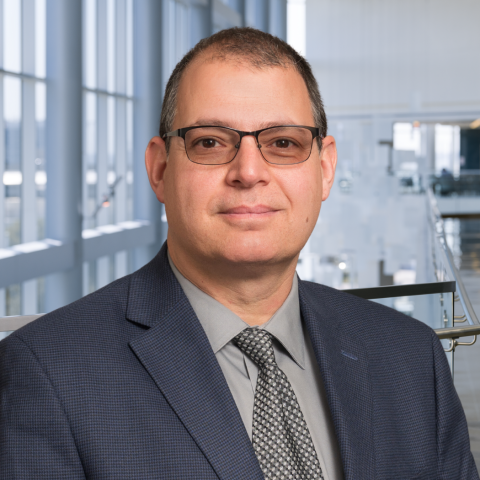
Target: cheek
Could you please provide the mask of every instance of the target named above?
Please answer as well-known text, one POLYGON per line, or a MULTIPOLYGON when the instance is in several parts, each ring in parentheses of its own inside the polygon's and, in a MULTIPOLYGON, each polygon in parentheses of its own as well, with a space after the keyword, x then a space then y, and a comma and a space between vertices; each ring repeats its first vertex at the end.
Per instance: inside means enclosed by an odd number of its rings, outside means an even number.
POLYGON ((293 175, 287 178, 286 186, 287 194, 297 221, 305 222, 307 218, 309 222, 315 222, 316 218, 311 217, 319 212, 322 196, 322 176, 320 171, 311 168, 298 175, 293 175))
POLYGON ((193 223, 199 220, 206 213, 208 213, 212 195, 215 190, 215 176, 207 171, 192 171, 187 163, 183 169, 179 168, 174 168, 166 178, 165 195, 167 214, 171 212, 176 218, 180 218, 187 223, 186 227, 188 228, 188 223, 193 223))

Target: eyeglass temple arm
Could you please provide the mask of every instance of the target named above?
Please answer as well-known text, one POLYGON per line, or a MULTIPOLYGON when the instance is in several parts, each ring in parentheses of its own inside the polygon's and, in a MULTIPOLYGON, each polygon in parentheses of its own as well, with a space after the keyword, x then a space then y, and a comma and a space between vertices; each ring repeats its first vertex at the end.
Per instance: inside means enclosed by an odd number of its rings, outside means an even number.
POLYGON ((171 137, 181 136, 180 130, 176 130, 174 131, 168 132, 163 135, 162 138, 171 137))

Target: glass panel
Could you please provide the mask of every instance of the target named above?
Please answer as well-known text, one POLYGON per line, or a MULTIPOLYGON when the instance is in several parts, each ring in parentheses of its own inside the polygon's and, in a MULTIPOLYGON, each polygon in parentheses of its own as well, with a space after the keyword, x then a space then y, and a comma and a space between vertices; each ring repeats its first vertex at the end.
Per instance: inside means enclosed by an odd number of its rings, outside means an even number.
POLYGON ((305 280, 311 280, 341 290, 358 288, 358 276, 357 257, 356 252, 350 251, 345 251, 338 256, 332 255, 319 255, 316 251, 312 251, 312 239, 309 239, 306 244, 300 255, 297 266, 297 271, 300 277, 305 280))
POLYGON ((97 289, 96 284, 96 260, 87 262, 83 262, 83 294, 84 296, 94 292, 97 289))
POLYGON ((109 283, 115 280, 115 256, 113 255, 111 256, 109 256, 109 283))
POLYGON ((115 101, 115 97, 109 96, 107 101, 108 129, 107 151, 108 153, 108 164, 110 169, 114 167, 115 163, 115 119, 116 121, 115 112, 116 108, 115 101))
MULTIPOLYGON (((287 42, 298 52, 302 55, 306 55, 306 4, 305 0, 288 0, 287 7, 287 42)), ((258 4, 257 8, 261 6, 258 4)))
MULTIPOLYGON (((119 93, 133 97, 133 0, 84 0, 84 84, 87 89, 99 89, 103 92, 85 92, 84 101, 83 162, 83 195, 84 229, 94 228, 100 225, 120 221, 114 203, 120 203, 127 211, 121 211, 121 219, 133 220, 133 102, 118 99, 112 94, 119 93), (121 102, 126 103, 126 109, 122 106, 121 102)), ((92 292, 115 278, 115 263, 113 257, 84 263, 84 294, 92 292)))
POLYGON ((183 26, 188 25, 188 8, 180 3, 175 2, 175 32, 175 64, 180 61, 189 49, 190 42, 189 35, 189 29, 183 26))
POLYGON ((126 192, 127 197, 126 206, 127 210, 126 215, 127 220, 134 220, 133 207, 133 182, 134 178, 133 171, 133 101, 127 101, 126 122, 127 122, 126 129, 126 167, 126 192))
POLYGON ((6 314, 6 292, 4 288, 0 288, 0 316, 5 316, 6 314))
POLYGON ((46 0, 35 0, 35 73, 37 77, 45 78, 46 74, 46 0))
POLYGON ((127 75, 126 83, 127 87, 126 92, 128 96, 133 96, 133 7, 132 0, 127 0, 126 9, 127 7, 126 20, 126 77, 127 75))
POLYGON ((110 283, 113 279, 111 275, 112 270, 111 265, 111 260, 110 256, 104 256, 96 260, 96 288, 101 288, 105 286, 110 283))
POLYGON ((238 12, 238 13, 242 13, 242 4, 241 0, 222 0, 224 4, 228 6, 232 9, 238 12))
POLYGON ((38 82, 35 87, 35 104, 36 134, 35 179, 37 199, 37 219, 38 225, 37 238, 41 239, 45 238, 45 197, 47 181, 45 155, 45 131, 46 109, 46 84, 38 82))
MULTIPOLYGON (((168 37, 168 40, 164 46, 164 54, 167 58, 165 71, 164 72, 164 85, 165 85, 176 64, 175 51, 176 40, 175 36, 176 28, 169 28, 167 33, 168 37)), ((176 4, 175 0, 168 0, 167 7, 168 14, 167 25, 175 25, 175 14, 176 4)))
POLYGON ((92 261, 88 262, 88 293, 91 293, 95 291, 97 287, 96 280, 97 273, 96 269, 96 265, 97 265, 96 261, 92 261))
POLYGON ((460 126, 436 124, 435 127, 435 172, 439 175, 444 171, 457 175, 460 171, 460 126))
POLYGON ((473 197, 480 196, 480 171, 473 171, 463 170, 457 175, 453 175, 448 169, 444 169, 442 172, 436 175, 431 175, 429 181, 430 185, 436 194, 445 197, 455 197, 459 196, 466 197, 473 197))
POLYGON ((21 243, 21 187, 23 179, 21 169, 21 83, 20 79, 8 76, 4 76, 4 129, 5 151, 5 171, 3 175, 3 182, 5 186, 5 237, 3 244, 6 247, 21 243))
POLYGON ((10 285, 10 286, 6 288, 6 316, 21 315, 21 284, 10 285))
POLYGON ((97 62, 96 53, 97 39, 96 30, 97 20, 96 13, 97 7, 96 0, 85 0, 84 3, 84 45, 84 83, 87 88, 96 88, 97 81, 96 80, 97 73, 96 68, 96 60, 97 62))
POLYGON ((115 254, 115 279, 121 278, 122 277, 128 274, 128 256, 127 251, 122 251, 115 254))
POLYGON ((87 92, 84 97, 84 107, 85 111, 84 118, 83 147, 83 168, 84 174, 83 185, 84 207, 84 224, 83 228, 95 228, 95 222, 93 215, 96 207, 97 185, 98 181, 97 166, 97 96, 93 93, 87 92))
POLYGON ((37 294, 38 310, 37 308, 38 313, 44 313, 46 312, 45 293, 45 277, 39 277, 37 283, 37 294))
POLYGON ((419 127, 411 123, 395 123, 393 127, 393 148, 398 151, 398 150, 405 151, 414 151, 418 155, 420 154, 421 146, 421 131, 419 127))
POLYGON ((116 151, 115 147, 116 131, 116 106, 114 97, 108 97, 107 104, 107 153, 108 157, 107 176, 108 191, 107 196, 107 202, 103 205, 108 208, 108 223, 116 223, 115 214, 115 209, 114 207, 115 197, 114 193, 117 182, 116 163, 116 151))
POLYGON ((114 0, 108 0, 107 5, 107 88, 109 92, 115 92, 115 21, 115 4, 114 0))
POLYGON ((4 69, 14 72, 21 72, 21 0, 7 0, 3 2, 4 11, 3 20, 3 45, 4 69))
POLYGON ((408 296, 377 299, 370 300, 382 304, 423 322, 434 329, 446 328, 453 327, 453 293, 448 293, 408 296))

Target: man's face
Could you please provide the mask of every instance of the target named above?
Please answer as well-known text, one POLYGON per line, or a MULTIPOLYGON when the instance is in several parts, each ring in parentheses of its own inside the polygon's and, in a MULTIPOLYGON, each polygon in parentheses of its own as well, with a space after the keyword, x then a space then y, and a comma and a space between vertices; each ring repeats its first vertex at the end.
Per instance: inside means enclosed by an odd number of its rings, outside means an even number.
MULTIPOLYGON (((269 264, 294 260, 306 242, 316 223, 322 200, 327 198, 333 179, 336 158, 335 145, 331 136, 325 139, 321 156, 315 140, 310 157, 305 163, 284 166, 268 164, 261 155, 253 136, 247 136, 242 139, 240 148, 233 162, 222 165, 203 165, 192 163, 186 155, 184 140, 178 137, 172 137, 167 161, 163 141, 157 138, 154 153, 147 151, 147 166, 151 183, 159 200, 165 204, 169 227, 168 234, 169 249, 179 255, 186 255, 194 260, 235 264, 269 264)), ((304 81, 294 69, 280 67, 260 69, 232 62, 206 61, 199 59, 189 66, 183 77, 178 91, 177 112, 172 130, 195 125, 222 125, 245 131, 252 131, 274 125, 297 125, 314 126, 310 101, 304 81)))

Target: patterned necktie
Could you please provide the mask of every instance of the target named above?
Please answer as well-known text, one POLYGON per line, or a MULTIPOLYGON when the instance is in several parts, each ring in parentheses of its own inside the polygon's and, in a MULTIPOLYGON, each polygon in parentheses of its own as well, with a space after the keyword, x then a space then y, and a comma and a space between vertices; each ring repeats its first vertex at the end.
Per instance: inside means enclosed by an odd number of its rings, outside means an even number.
POLYGON ((264 330, 255 328, 247 328, 234 338, 233 342, 258 366, 259 370, 254 400, 253 421, 253 446, 266 480, 323 480, 322 472, 310 434, 293 389, 285 374, 278 366, 275 360, 271 334, 264 330))

